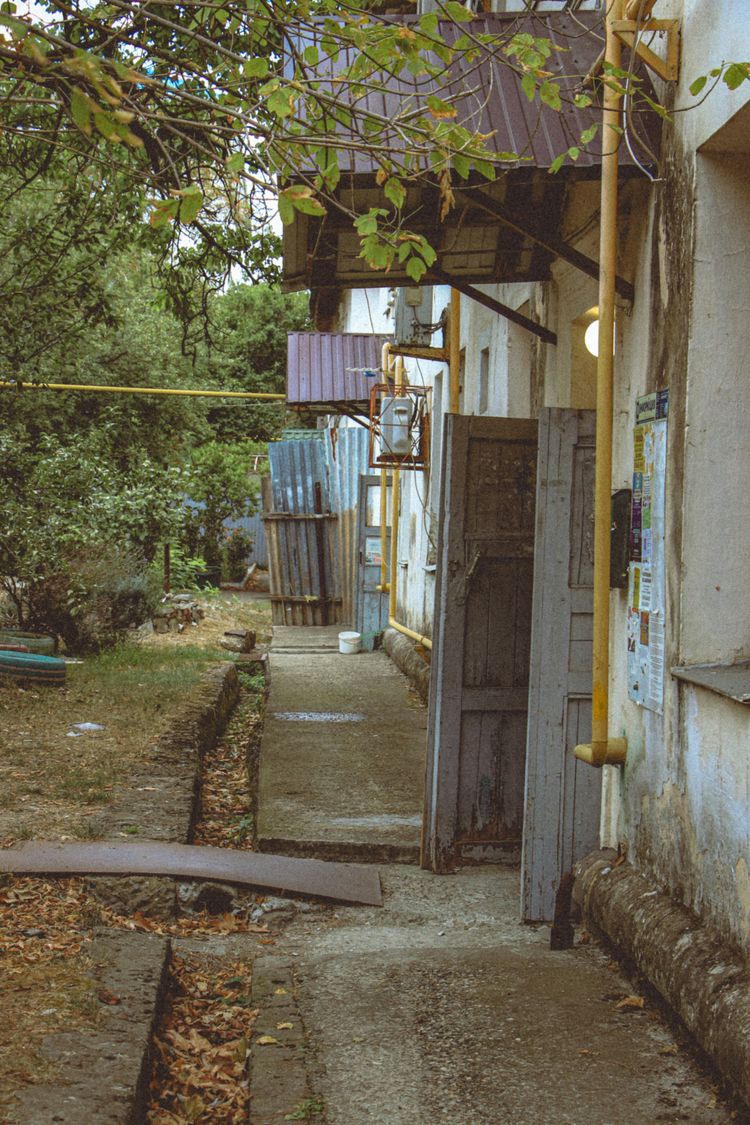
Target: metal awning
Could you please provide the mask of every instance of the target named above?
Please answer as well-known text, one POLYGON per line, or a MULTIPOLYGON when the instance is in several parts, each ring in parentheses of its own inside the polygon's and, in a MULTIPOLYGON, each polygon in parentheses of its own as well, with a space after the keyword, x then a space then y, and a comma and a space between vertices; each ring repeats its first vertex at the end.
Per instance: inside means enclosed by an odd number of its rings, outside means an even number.
MULTIPOLYGON (((560 77, 564 103, 560 112, 527 100, 516 73, 487 50, 465 83, 452 71, 437 92, 459 96, 454 103, 461 125, 491 135, 496 152, 515 152, 521 159, 507 164, 493 183, 473 172, 467 182, 454 176, 455 208, 440 222, 440 194, 437 182, 425 176, 409 185, 403 211, 409 229, 424 234, 439 254, 436 264, 422 279, 421 284, 483 284, 548 280, 552 262, 560 256, 595 277, 598 265, 562 241, 561 229, 567 193, 573 183, 599 178, 603 145, 610 139, 600 135, 574 160, 567 158, 556 175, 548 172, 557 156, 578 143, 582 132, 601 119, 598 105, 576 108, 572 96, 599 57, 603 41, 601 14, 568 11, 554 14, 486 14, 460 26, 476 34, 510 35, 522 32, 549 38, 555 47, 548 61, 549 72, 560 77)), ((284 231, 283 276, 286 289, 311 288, 322 303, 337 304, 337 289, 413 285, 397 263, 387 273, 372 270, 360 256, 360 242, 348 216, 331 207, 324 219, 300 214, 284 231)), ((340 150, 341 181, 336 192, 351 212, 389 205, 376 181, 377 165, 364 152, 340 150)), ((642 176, 639 163, 651 168, 658 145, 658 118, 634 113, 630 141, 638 163, 625 145, 621 146, 621 177, 642 176), (649 150, 639 145, 637 134, 644 137, 649 150)), ((371 92, 362 100, 386 119, 395 117, 397 104, 416 95, 416 80, 399 76, 383 91, 371 92)), ((404 145, 395 130, 391 142, 397 155, 404 145)), ((621 281, 620 293, 632 296, 632 288, 621 281)), ((419 97, 427 95, 423 81, 419 97)))
POLYGON ((290 407, 303 406, 332 413, 355 411, 367 414, 369 409, 370 388, 375 379, 364 374, 367 369, 379 373, 381 365, 382 347, 392 337, 377 334, 290 332, 288 336, 287 361, 287 400, 290 407))

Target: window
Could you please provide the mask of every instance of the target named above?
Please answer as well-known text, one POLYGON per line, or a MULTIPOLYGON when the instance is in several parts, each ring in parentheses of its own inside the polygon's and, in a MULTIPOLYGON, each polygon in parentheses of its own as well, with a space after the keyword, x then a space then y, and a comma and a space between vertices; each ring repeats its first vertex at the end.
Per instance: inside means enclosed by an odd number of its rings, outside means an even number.
POLYGON ((486 414, 488 409, 489 393, 489 381, 490 351, 489 347, 484 347, 480 353, 479 376, 478 399, 478 414, 486 414))

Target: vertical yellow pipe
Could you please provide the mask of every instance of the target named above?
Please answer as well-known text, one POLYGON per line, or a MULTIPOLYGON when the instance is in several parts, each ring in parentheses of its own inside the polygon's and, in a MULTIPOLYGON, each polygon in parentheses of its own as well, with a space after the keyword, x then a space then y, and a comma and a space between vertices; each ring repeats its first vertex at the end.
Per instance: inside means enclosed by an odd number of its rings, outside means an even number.
MULTIPOLYGON (((609 739, 609 650, 610 552, 615 306, 615 287, 617 256, 618 162, 620 138, 622 93, 605 76, 602 124, 603 155, 602 160, 599 295, 599 342, 597 367, 595 501, 594 531, 592 725, 592 742, 575 747, 576 757, 595 766, 624 761, 627 745, 624 739, 609 739)), ((609 0, 606 19, 606 45, 605 62, 615 68, 621 67, 621 45, 612 28, 613 21, 621 17, 624 0, 609 0)))
POLYGON ((457 289, 451 289, 451 302, 449 326, 449 369, 450 391, 449 398, 451 414, 460 414, 460 294, 457 289))
MULTIPOLYGON (((380 592, 388 592, 389 587, 388 580, 388 567, 389 563, 388 556, 387 531, 387 471, 384 466, 381 471, 380 498, 380 528, 381 550, 381 579, 379 588, 380 592)), ((381 366, 384 379, 387 383, 390 373, 391 367, 390 344, 386 342, 382 348, 381 366)))

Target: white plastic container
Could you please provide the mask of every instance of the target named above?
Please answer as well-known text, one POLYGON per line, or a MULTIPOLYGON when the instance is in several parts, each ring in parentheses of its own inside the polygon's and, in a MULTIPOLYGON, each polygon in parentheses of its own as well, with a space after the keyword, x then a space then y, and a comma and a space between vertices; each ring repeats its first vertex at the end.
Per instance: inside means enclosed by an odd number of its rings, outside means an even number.
POLYGON ((351 631, 346 631, 338 633, 339 652, 343 654, 355 654, 360 651, 361 635, 359 632, 351 631))

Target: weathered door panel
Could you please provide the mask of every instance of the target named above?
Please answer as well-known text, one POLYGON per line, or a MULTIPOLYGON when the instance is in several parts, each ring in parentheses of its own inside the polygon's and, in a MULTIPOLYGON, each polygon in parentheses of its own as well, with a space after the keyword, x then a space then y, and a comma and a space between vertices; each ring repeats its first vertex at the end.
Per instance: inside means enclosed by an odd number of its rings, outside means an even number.
POLYGON ((536 421, 448 415, 444 440, 429 726, 423 865, 437 871, 448 870, 463 858, 519 859, 522 828, 533 568, 536 455, 536 421))
POLYGON ((526 921, 550 920, 554 914, 555 898, 561 875, 570 870, 576 859, 597 846, 601 795, 601 772, 577 761, 572 752, 577 743, 590 741, 591 711, 594 456, 595 452, 595 416, 594 412, 553 409, 540 412, 536 521, 536 553, 531 643, 531 665, 522 877, 522 914, 526 921))
MULTIPOLYGON (((355 629, 362 634, 362 648, 366 651, 372 651, 376 635, 388 626, 388 595, 378 591, 377 586, 381 583, 380 475, 361 475, 360 480, 358 506, 358 557, 359 561, 354 624, 355 629)), ((390 541, 390 483, 387 487, 387 514, 388 528, 386 540, 386 561, 389 557, 390 541)))

